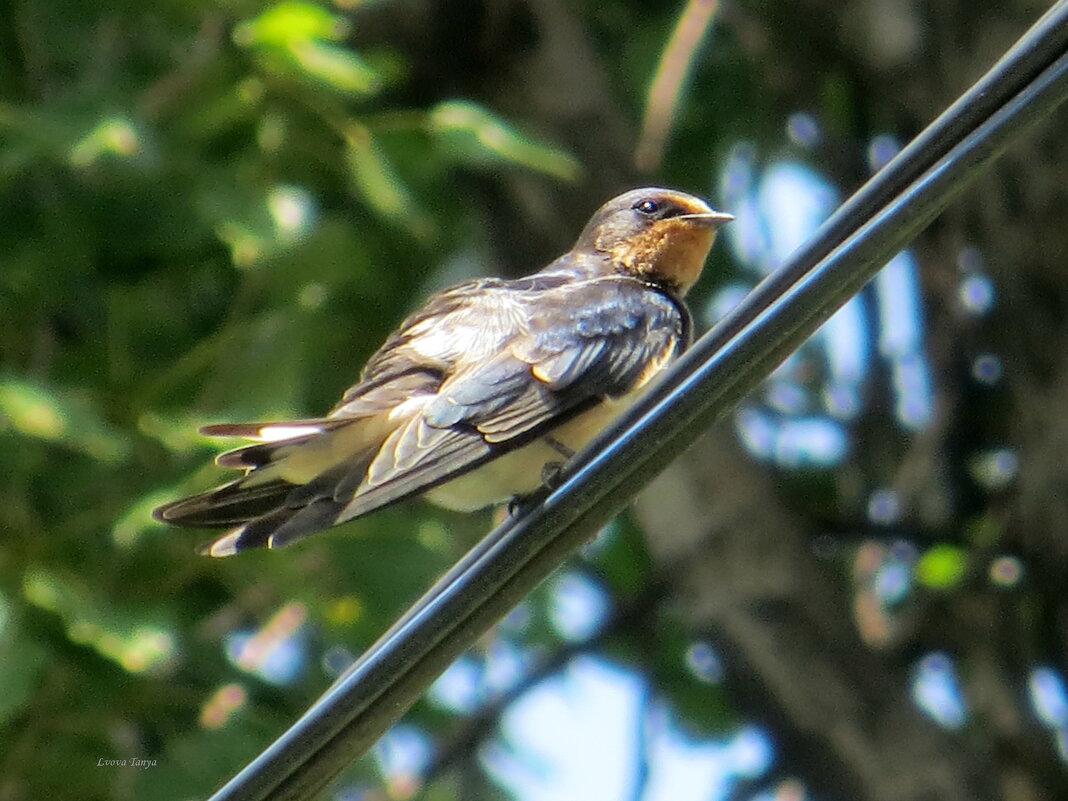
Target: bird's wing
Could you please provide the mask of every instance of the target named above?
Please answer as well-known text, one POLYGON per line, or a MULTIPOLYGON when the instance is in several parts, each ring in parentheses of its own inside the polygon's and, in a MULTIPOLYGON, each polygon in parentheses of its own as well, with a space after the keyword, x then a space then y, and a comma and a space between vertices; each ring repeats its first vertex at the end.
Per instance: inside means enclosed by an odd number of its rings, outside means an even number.
POLYGON ((281 546, 296 538, 432 488, 532 440, 604 398, 623 395, 643 384, 690 336, 685 308, 663 293, 622 275, 576 281, 570 275, 544 273, 514 282, 490 279, 459 286, 434 296, 424 308, 408 319, 370 360, 360 380, 325 419, 298 422, 214 427, 209 433, 272 437, 278 432, 291 434, 282 439, 254 444, 220 456, 220 464, 248 469, 247 475, 217 489, 161 507, 155 514, 167 522, 203 527, 241 525, 210 546, 210 553, 222 555, 255 545, 281 546))
POLYGON ((563 285, 518 297, 518 319, 524 321, 493 354, 468 362, 460 361, 434 394, 423 399, 421 406, 384 441, 360 483, 337 487, 334 497, 341 502, 352 491, 340 520, 358 516, 395 500, 430 489, 502 453, 534 440, 602 399, 624 395, 641 386, 686 343, 689 333, 689 319, 681 304, 633 279, 613 276, 563 285))

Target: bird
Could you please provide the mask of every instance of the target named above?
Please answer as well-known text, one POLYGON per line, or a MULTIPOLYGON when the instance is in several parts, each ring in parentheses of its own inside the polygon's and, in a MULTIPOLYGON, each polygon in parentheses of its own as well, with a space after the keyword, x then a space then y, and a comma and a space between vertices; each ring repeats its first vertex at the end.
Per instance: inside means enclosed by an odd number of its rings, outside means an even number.
POLYGON ((525 498, 541 488, 547 476, 617 417, 691 343, 693 322, 683 298, 700 275, 719 228, 734 218, 693 195, 673 189, 646 186, 614 197, 595 212, 570 250, 527 278, 507 279, 489 277, 467 281, 437 292, 407 318, 366 363, 357 382, 324 417, 273 422, 213 424, 200 429, 205 434, 253 441, 216 457, 217 465, 244 470, 244 475, 215 488, 165 504, 152 512, 157 520, 179 526, 228 530, 200 548, 201 553, 222 558, 253 547, 275 548, 416 495, 451 510, 468 511, 525 498))

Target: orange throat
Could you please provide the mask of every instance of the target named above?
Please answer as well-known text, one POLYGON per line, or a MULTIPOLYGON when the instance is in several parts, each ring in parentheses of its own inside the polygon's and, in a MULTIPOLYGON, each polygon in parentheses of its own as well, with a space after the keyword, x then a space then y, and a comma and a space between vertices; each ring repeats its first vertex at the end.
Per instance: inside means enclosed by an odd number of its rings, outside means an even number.
POLYGON ((709 227, 695 224, 690 220, 673 218, 659 221, 644 232, 612 248, 610 254, 615 262, 624 268, 626 272, 645 278, 677 287, 680 295, 685 293, 698 279, 715 238, 716 231, 709 227))

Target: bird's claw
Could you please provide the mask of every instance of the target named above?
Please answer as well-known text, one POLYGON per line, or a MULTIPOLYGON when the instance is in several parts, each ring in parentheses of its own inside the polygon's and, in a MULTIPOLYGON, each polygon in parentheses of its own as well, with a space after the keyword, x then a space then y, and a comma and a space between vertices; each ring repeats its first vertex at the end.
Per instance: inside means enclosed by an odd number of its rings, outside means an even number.
POLYGON ((515 495, 508 501, 507 508, 507 513, 510 518, 515 518, 520 516, 523 510, 527 505, 527 500, 530 496, 519 495, 515 495))
POLYGON ((519 517, 529 508, 543 501, 548 495, 562 484, 562 470, 564 463, 559 461, 547 462, 543 467, 541 474, 542 486, 527 494, 513 496, 508 502, 507 511, 510 517, 519 517))
POLYGON ((560 461, 550 461, 543 465, 541 473, 541 481, 544 487, 549 491, 553 491, 562 485, 562 474, 564 462, 560 461))

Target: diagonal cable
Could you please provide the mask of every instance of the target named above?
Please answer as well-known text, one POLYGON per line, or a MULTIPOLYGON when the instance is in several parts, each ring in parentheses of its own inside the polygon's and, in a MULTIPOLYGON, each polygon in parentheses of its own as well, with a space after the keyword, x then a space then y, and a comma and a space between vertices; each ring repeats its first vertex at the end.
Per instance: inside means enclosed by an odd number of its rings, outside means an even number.
POLYGON ((932 163, 928 152, 911 145, 844 207, 800 254, 817 263, 810 269, 797 268, 806 258, 796 258, 754 291, 764 300, 746 304, 698 342, 640 406, 627 414, 566 470, 563 484, 540 504, 494 530, 421 600, 276 742, 212 797, 212 801, 310 800, 349 763, 366 751, 449 663, 626 504, 633 495, 681 450, 752 388, 941 211, 943 207, 1012 143, 1047 117, 1068 95, 1068 2, 1060 0, 984 79, 984 90, 973 99, 984 107, 983 115, 958 102, 919 138, 940 154, 932 163))
MULTIPOLYGON (((590 452, 603 448, 627 422, 647 412, 667 388, 676 385, 688 366, 711 357, 770 306, 785 291, 812 270, 814 266, 888 202, 946 154, 952 147, 1026 86, 1068 48, 1068 0, 1059 0, 1013 45, 991 69, 829 217, 811 239, 791 255, 785 264, 755 287, 742 302, 695 343, 670 373, 663 378, 660 391, 647 393, 625 415, 587 447, 590 452)), ((416 602, 378 641, 388 639, 429 601, 435 591, 465 572, 490 545, 492 533, 452 568, 428 593, 416 602)))

